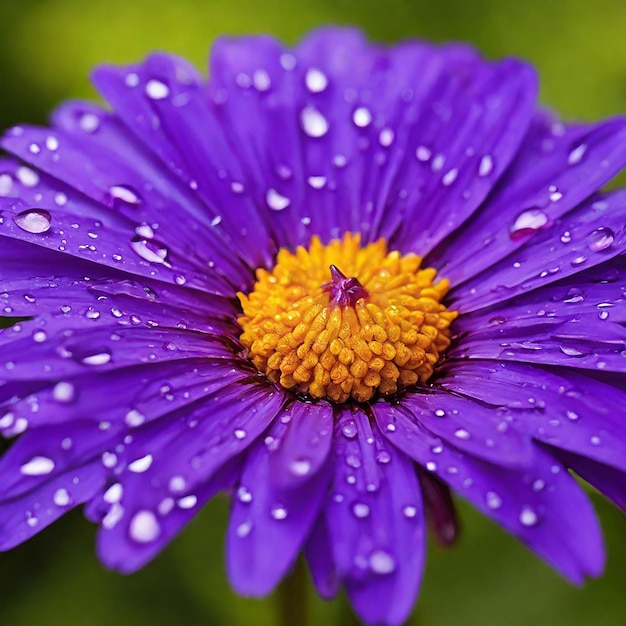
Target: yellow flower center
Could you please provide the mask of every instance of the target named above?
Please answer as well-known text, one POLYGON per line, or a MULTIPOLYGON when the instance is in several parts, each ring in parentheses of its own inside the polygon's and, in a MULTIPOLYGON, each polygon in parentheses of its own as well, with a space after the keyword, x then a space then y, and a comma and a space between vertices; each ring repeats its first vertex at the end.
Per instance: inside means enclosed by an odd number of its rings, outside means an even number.
POLYGON ((421 269, 421 256, 388 251, 384 238, 361 247, 359 234, 346 233, 342 240, 333 240, 326 245, 314 236, 308 249, 299 246, 294 253, 281 248, 272 272, 260 268, 256 273, 257 280, 250 294, 238 293, 243 312, 238 321, 243 331, 240 338, 253 364, 271 380, 288 389, 317 398, 326 398, 339 403, 351 399, 365 403, 377 393, 388 396, 403 388, 429 379, 440 356, 450 343, 449 326, 458 314, 449 310, 440 302, 450 287, 446 279, 435 281, 437 274, 434 268, 421 269))

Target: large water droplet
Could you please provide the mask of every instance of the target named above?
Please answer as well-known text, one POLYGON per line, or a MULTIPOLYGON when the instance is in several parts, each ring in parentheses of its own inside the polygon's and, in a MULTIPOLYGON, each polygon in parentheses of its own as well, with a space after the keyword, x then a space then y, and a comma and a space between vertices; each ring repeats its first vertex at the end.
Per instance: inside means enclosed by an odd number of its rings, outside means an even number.
POLYGON ((346 437, 350 439, 354 438, 357 434, 357 426, 354 420, 350 419, 343 425, 342 430, 342 434, 346 437))
POLYGON ((387 552, 383 550, 376 550, 369 556, 369 564, 371 569, 374 573, 383 575, 390 574, 394 571, 396 566, 394 558, 387 552))
POLYGON ((355 516, 360 519, 363 519, 369 516, 370 512, 370 508, 367 504, 358 502, 352 505, 352 510, 355 516))
POLYGON ((313 106, 306 106, 301 112, 300 119, 302 128, 307 135, 313 138, 319 138, 324 136, 328 132, 329 124, 326 118, 313 106))
POLYGON ((137 191, 132 187, 128 185, 115 185, 109 188, 109 193, 112 207, 119 206, 120 203, 128 205, 139 205, 141 202, 141 197, 137 191))
POLYGON ((80 362, 87 365, 103 365, 109 363, 111 360, 111 354, 107 350, 103 350, 96 353, 87 355, 81 358, 80 362))
POLYGON ((53 397, 56 401, 61 402, 68 403, 73 401, 75 397, 75 388, 73 384, 69 382, 62 381, 57 383, 53 389, 52 393, 53 397))
POLYGON ((354 111, 353 116, 353 121, 355 125, 361 128, 367 127, 372 121, 372 117, 371 113, 367 108, 363 107, 359 107, 354 111))
POLYGON ((538 230, 545 227, 549 224, 549 218, 542 210, 536 208, 526 210, 520 213, 515 220, 510 229, 510 235, 511 239, 516 240, 526 237, 533 234, 538 230))
POLYGON ((169 251, 167 247, 166 247, 157 240, 143 238, 139 236, 136 236, 131 239, 131 248, 143 259, 148 262, 169 265, 168 261, 169 251))
POLYGON ((145 89, 146 95, 150 98, 154 100, 159 100, 164 99, 168 97, 170 92, 169 87, 164 83, 160 81, 155 79, 150 79, 146 84, 145 89))
POLYGON ((128 468, 131 472, 138 473, 142 473, 148 470, 152 464, 153 460, 153 457, 150 453, 144 456, 133 461, 129 463, 128 468))
POLYGON ((50 230, 51 224, 51 217, 48 211, 41 209, 28 209, 13 216, 13 221, 18 227, 27 232, 33 234, 42 234, 50 230))
POLYGON ((605 250, 611 246, 614 242, 615 234, 611 228, 605 227, 600 227, 593 231, 589 237, 588 246, 592 252, 599 252, 605 250))
POLYGON ((280 211, 283 210, 289 206, 290 202, 289 198, 282 195, 274 189, 269 189, 266 194, 266 201, 269 207, 270 208, 276 211, 280 211))
POLYGON ((160 525, 155 515, 151 511, 145 510, 141 510, 136 513, 131 520, 129 528, 129 534, 132 539, 139 543, 148 543, 154 541, 159 537, 161 530, 160 525))
POLYGON ((46 475, 52 472, 55 466, 55 464, 53 460, 47 457, 40 456, 36 456, 20 467, 20 471, 23 475, 30 476, 37 476, 46 475))
POLYGON ((313 93, 319 93, 325 90, 328 84, 328 80, 325 74, 319 69, 312 68, 307 71, 305 78, 305 82, 307 89, 313 93))
POLYGON ((287 516, 288 513, 286 508, 281 505, 275 505, 270 512, 271 516, 276 520, 284 520, 287 516))

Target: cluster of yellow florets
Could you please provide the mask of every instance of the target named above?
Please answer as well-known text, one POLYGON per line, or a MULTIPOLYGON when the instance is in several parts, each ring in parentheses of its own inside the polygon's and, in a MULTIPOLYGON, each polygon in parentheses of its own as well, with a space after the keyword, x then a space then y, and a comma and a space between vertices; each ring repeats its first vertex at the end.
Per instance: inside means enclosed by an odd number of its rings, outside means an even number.
POLYGON ((254 365, 270 379, 288 389, 337 402, 344 402, 350 397, 359 402, 369 401, 377 393, 389 395, 404 387, 429 379, 442 351, 449 345, 449 326, 458 314, 445 308, 441 301, 450 286, 446 279, 434 283, 436 272, 433 268, 420 269, 421 258, 413 254, 402 255, 396 251, 388 252, 384 239, 361 247, 360 236, 347 233, 342 240, 334 240, 325 245, 315 236, 308 249, 300 247, 294 253, 281 249, 272 272, 261 269, 257 271, 257 280, 250 294, 238 294, 244 312, 238 321, 243 330, 240 339, 254 365), (328 287, 331 265, 339 268, 344 275, 356 278, 366 293, 354 303, 341 305, 334 301, 328 287))

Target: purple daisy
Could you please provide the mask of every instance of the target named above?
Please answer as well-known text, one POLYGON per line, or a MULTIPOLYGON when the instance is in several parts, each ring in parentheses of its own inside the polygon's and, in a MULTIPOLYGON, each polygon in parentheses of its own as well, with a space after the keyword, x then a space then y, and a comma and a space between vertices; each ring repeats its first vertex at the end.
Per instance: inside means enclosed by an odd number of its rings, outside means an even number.
POLYGON ((618 118, 592 125, 562 123, 537 105, 535 72, 517 60, 486 62, 471 47, 407 42, 388 49, 367 43, 358 32, 323 28, 291 50, 269 37, 221 39, 214 45, 208 82, 183 60, 157 53, 139 65, 96 69, 93 81, 111 108, 83 102, 68 102, 54 114, 51 128, 15 127, 4 136, 0 185, 0 314, 23 320, 0 332, 0 429, 5 437, 19 436, 0 460, 0 549, 12 549, 79 504, 99 526, 98 554, 105 565, 129 573, 151 560, 217 491, 233 494, 226 559, 231 583, 242 595, 267 595, 304 551, 319 594, 332 598, 343 585, 357 614, 368 624, 402 624, 418 593, 425 553, 426 522, 444 545, 454 540, 457 528, 450 489, 508 530, 572 582, 599 575, 605 563, 600 530, 589 500, 568 469, 585 479, 622 509, 626 508, 625 378, 626 191, 597 192, 626 164, 626 121, 618 118))

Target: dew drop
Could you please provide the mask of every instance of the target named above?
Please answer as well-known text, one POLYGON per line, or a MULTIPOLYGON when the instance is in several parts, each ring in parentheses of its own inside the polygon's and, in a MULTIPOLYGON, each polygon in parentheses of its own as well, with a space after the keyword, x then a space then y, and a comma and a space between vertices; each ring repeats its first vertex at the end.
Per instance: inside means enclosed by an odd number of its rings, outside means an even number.
POLYGON ((235 429, 234 431, 234 435, 237 439, 242 440, 247 436, 247 434, 245 430, 241 429, 235 429))
POLYGON ((411 505, 406 505, 408 506, 403 507, 402 512, 404 516, 410 519, 416 517, 417 513, 417 509, 416 507, 411 505))
POLYGON ((276 520, 284 520, 287 516, 288 513, 285 507, 281 505, 277 505, 271 508, 270 515, 276 520))
POLYGON ((36 456, 20 467, 20 471, 23 475, 30 476, 37 476, 46 475, 52 472, 55 466, 55 464, 53 460, 47 457, 40 456, 36 456))
POLYGON ((98 129, 100 124, 100 120, 98 116, 92 113, 85 113, 79 118, 78 123, 79 126, 82 131, 88 133, 94 133, 98 129))
POLYGON ((238 538, 243 538, 247 537, 250 533, 252 529, 252 522, 248 520, 238 525, 235 531, 238 538))
POLYGON ((500 497, 494 492, 489 491, 491 492, 487 492, 486 497, 487 506, 494 510, 499 509, 502 505, 502 501, 500 497))
POLYGON ((129 534, 132 539, 139 543, 149 543, 155 540, 159 537, 161 530, 160 525, 155 515, 151 511, 145 510, 141 510, 136 513, 131 520, 129 527, 129 534))
POLYGON ((56 490, 53 496, 53 501, 55 505, 60 506, 67 506, 70 502, 70 497, 68 492, 65 488, 61 488, 56 490))
POLYGON ((480 161, 478 175, 482 177, 489 175, 492 172, 494 163, 493 162, 493 158, 489 155, 484 155, 480 161))
POLYGON ((360 503, 356 502, 352 507, 352 511, 355 516, 360 519, 363 519, 369 516, 370 512, 370 507, 364 503, 360 503))
POLYGON ((168 261, 169 251, 165 246, 156 240, 143 238, 139 236, 131 238, 131 248, 143 259, 148 262, 169 265, 168 261))
POLYGON ((395 132, 390 128, 383 128, 379 135, 379 142, 381 146, 386 147, 391 146, 395 138, 395 132))
POLYGON ((382 575, 390 574, 395 570, 396 564, 394 558, 387 552, 383 550, 376 550, 370 554, 369 561, 369 566, 374 573, 382 575))
POLYGON ((115 483, 108 488, 103 495, 103 499, 106 503, 113 504, 121 501, 123 494, 123 486, 119 483, 115 483))
POLYGON ((371 113, 367 108, 363 107, 358 107, 354 112, 352 118, 354 123, 357 127, 364 128, 368 126, 372 121, 372 117, 371 113))
POLYGON ((169 87, 164 83, 160 81, 155 79, 150 79, 146 84, 145 89, 146 95, 150 98, 154 100, 159 100, 164 99, 168 97, 170 92, 169 87))
POLYGON ((128 185, 115 185, 109 188, 109 193, 113 206, 120 202, 129 205, 139 205, 141 202, 141 198, 137 191, 128 185))
POLYGON ((247 504, 251 502, 253 498, 252 494, 249 489, 244 486, 240 486, 237 490, 237 499, 241 502, 247 504))
POLYGON ((568 156, 567 162, 569 165, 573 165, 579 163, 582 159, 587 149, 587 144, 581 144, 571 151, 568 156))
POLYGON ((137 473, 143 473, 149 469, 152 464, 153 460, 153 456, 150 454, 148 454, 143 457, 137 459, 133 461, 128 465, 128 469, 132 472, 137 473))
POLYGON ((53 389, 52 394, 55 401, 66 403, 72 402, 75 398, 75 388, 73 384, 69 382, 62 381, 57 383, 53 389))
POLYGON ((13 216, 13 221, 18 227, 27 232, 33 234, 43 234, 50 230, 51 224, 51 217, 48 211, 41 209, 28 209, 13 216))
POLYGON ((467 430, 463 429, 457 429, 454 434, 455 436, 456 437, 462 440, 469 440, 470 438, 470 434, 467 430))
POLYGON ((531 527, 536 525, 538 521, 538 517, 536 512, 532 508, 528 507, 524 507, 520 513, 519 519, 521 524, 527 527, 531 527))
POLYGON ((593 252, 599 252, 605 250, 611 246, 614 242, 615 234, 613 230, 607 227, 600 227, 592 232, 589 238, 588 245, 589 249, 593 252))
POLYGON ((326 118, 313 106, 307 106, 301 111, 300 120, 303 131, 310 137, 317 138, 323 137, 329 131, 329 124, 326 118))
POLYGON ((102 351, 97 353, 85 356, 79 361, 86 365, 94 365, 98 366, 100 365, 104 365, 110 362, 112 358, 110 352, 106 351, 102 351))
POLYGON ((357 426, 354 420, 350 419, 343 425, 342 429, 342 433, 345 437, 349 439, 353 439, 357 434, 357 426))
POLYGON ((274 189, 269 189, 266 194, 266 200, 267 204, 272 210, 279 211, 286 209, 290 204, 290 199, 282 195, 274 189))
POLYGON ((146 418, 141 412, 136 409, 132 409, 126 413, 124 420, 126 424, 130 427, 137 427, 144 423, 146 418))
POLYGON ((197 497, 192 494, 182 498, 177 501, 177 505, 182 509, 191 509, 197 505, 197 497))
POLYGON ((292 461, 289 465, 289 470, 294 476, 301 477, 305 476, 309 474, 312 468, 312 464, 310 460, 306 459, 297 459, 292 461))
POLYGON ((314 68, 312 68, 307 71, 305 78, 305 83, 308 90, 313 93, 318 93, 322 92, 326 89, 328 84, 328 80, 325 74, 321 70, 314 68))
POLYGON ((519 214, 510 229, 510 237, 514 240, 518 240, 533 234, 538 230, 545 227, 549 224, 549 218, 544 212, 539 209, 528 209, 519 214))

